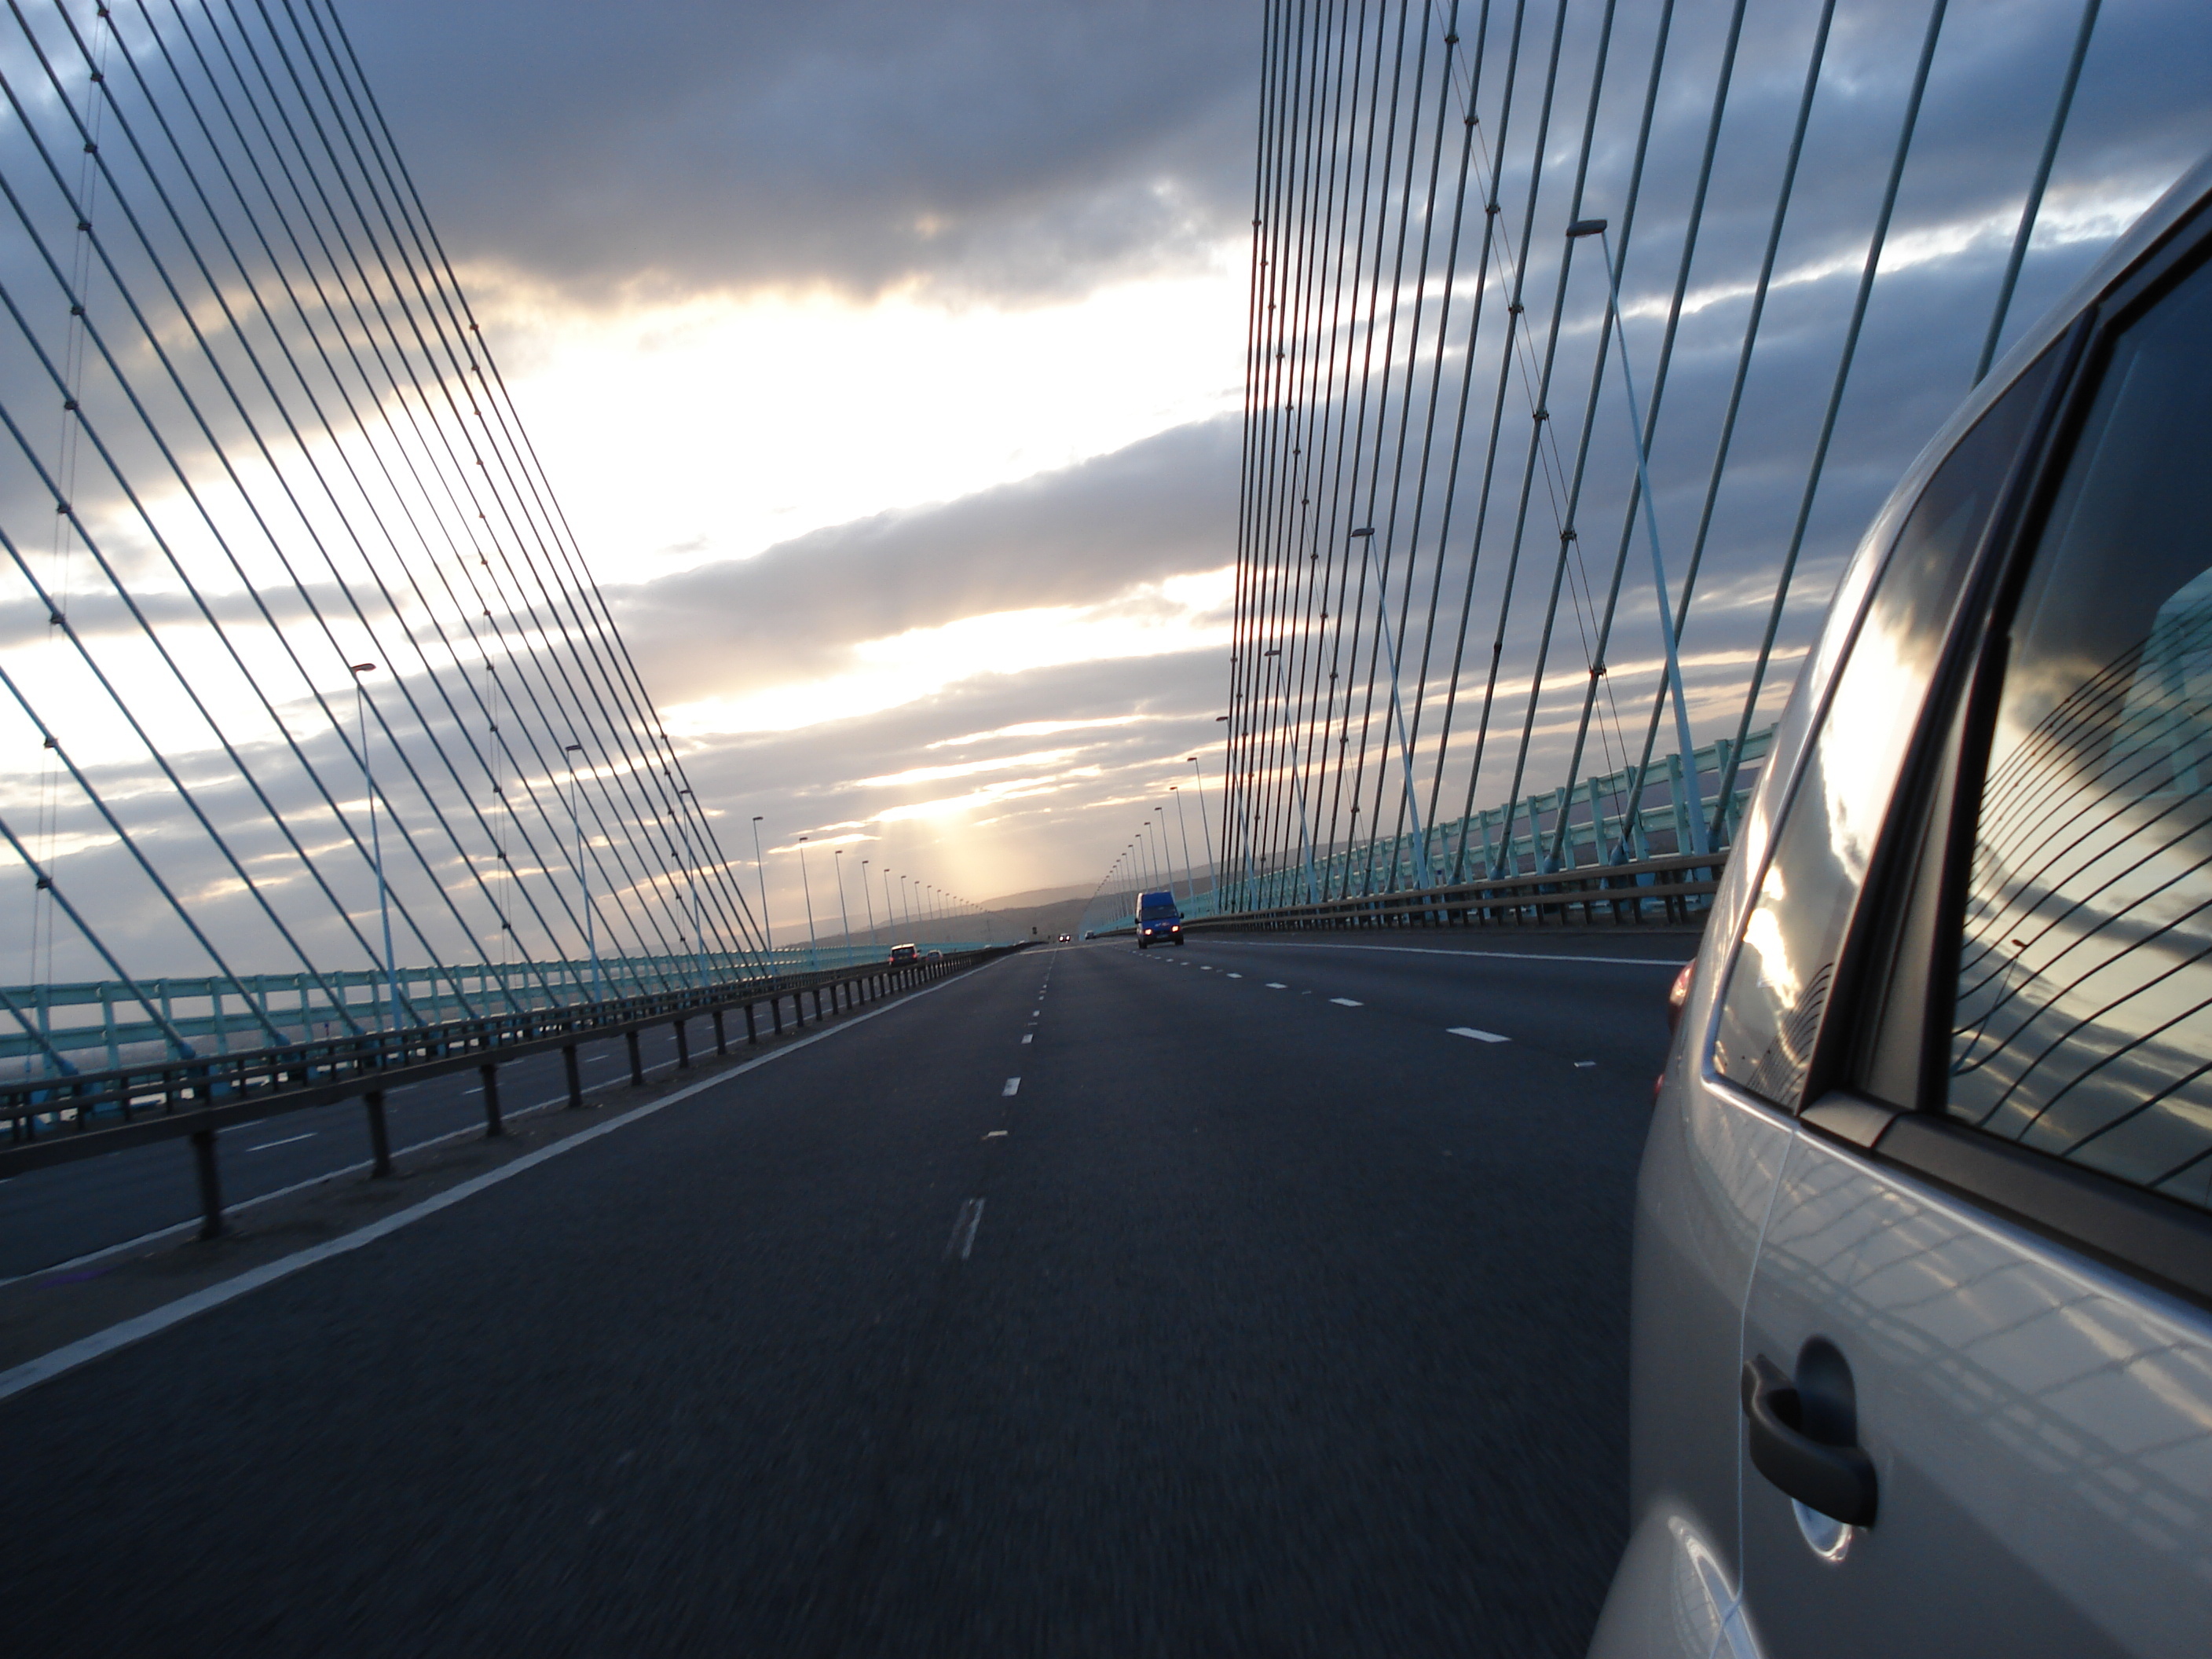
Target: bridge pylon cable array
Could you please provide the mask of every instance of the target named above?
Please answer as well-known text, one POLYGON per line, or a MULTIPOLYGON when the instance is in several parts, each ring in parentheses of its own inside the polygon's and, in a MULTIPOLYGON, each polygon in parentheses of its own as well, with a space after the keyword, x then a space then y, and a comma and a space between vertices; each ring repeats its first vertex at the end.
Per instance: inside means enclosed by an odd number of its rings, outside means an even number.
POLYGON ((2094 44, 2100 0, 1996 12, 1967 0, 1695 8, 1601 0, 1273 0, 1266 9, 1253 204, 1244 427, 1218 908, 1246 912, 1724 850, 1826 591, 1881 494, 1999 346, 2094 44), (1970 12, 1970 30, 2010 29, 2005 121, 1960 124, 1934 102, 1980 94, 1984 58, 1955 40, 1970 12), (1969 296, 1945 309, 1883 281, 1909 235, 1906 258, 1969 296), (1992 195, 1961 203, 1933 185, 1971 160, 1992 195), (1942 386, 1895 413, 1899 354, 1942 386))
POLYGON ((0 741, 21 756, 0 818, 18 873, 5 912, 25 942, 0 1007, 0 1053, 64 1067, 55 1013, 70 981, 96 981, 112 1060, 122 1033, 174 1049, 506 1013, 589 997, 596 963, 609 995, 652 994, 759 971, 764 944, 754 912, 590 570, 331 0, 10 0, 0 52, 0 559, 9 584, 0 741))

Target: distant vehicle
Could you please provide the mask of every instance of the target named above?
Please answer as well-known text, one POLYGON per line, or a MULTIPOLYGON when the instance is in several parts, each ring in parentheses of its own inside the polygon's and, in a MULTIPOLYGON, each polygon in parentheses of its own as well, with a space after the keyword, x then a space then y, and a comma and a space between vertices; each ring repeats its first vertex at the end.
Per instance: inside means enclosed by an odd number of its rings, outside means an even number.
POLYGON ((2175 1655, 2212 1643, 2212 160, 2152 210, 1973 392, 1906 476, 1846 568, 1780 723, 1687 975, 1640 1170, 1631 1297, 1631 1535, 1590 1650, 1594 1659, 1802 1658, 1835 1654, 2175 1655))
POLYGON ((1095 930, 1086 930, 1083 936, 1085 941, 1094 940, 1097 935, 1095 930))
POLYGON ((1063 933, 1058 937, 1058 942, 1063 943, 1073 942, 1072 934, 1063 933))
POLYGON ((933 949, 926 952, 923 960, 936 961, 944 959, 944 953, 941 950, 933 949))
POLYGON ((892 964, 901 964, 912 963, 921 959, 921 952, 917 945, 911 943, 902 943, 890 947, 888 960, 892 964))
POLYGON ((1141 893, 1138 910, 1138 948, 1142 951, 1155 943, 1172 943, 1179 945, 1184 943, 1180 911, 1172 890, 1141 893))

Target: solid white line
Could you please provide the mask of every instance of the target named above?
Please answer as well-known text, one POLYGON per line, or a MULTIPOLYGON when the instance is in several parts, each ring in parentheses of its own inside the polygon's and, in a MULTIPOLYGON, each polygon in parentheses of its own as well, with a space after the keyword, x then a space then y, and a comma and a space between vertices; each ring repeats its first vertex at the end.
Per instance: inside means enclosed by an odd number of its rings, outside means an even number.
POLYGON ((1455 1035, 1488 1043, 1502 1043, 1510 1041, 1507 1036, 1468 1027, 1448 1028, 1448 1034, 1455 1035))
POLYGON ((1459 951, 1427 947, 1337 945, 1307 942, 1239 939, 1216 942, 1267 948, 1305 948, 1419 954, 1518 961, 1592 963, 1681 968, 1687 959, 1630 958, 1559 953, 1523 953, 1484 951, 1459 951))
POLYGON ((0 1401, 17 1394, 329 1258, 353 1251, 598 1138, 838 1033, 964 979, 964 974, 909 992, 895 1000, 864 1010, 758 1056, 516 1159, 356 1231, 264 1265, 0 1372, 0 1401))
POLYGON ((1349 1007, 1359 1007, 1364 1006, 1362 1002, 1346 998, 1336 997, 1329 1000, 1334 1005, 1349 1007))
POLYGON ((1002 1089, 1002 1097, 1012 1097, 1018 1094, 1021 1080, 1019 1076, 1007 1079, 1002 1089))
POLYGON ((250 1152, 271 1149, 314 1138, 319 1132, 310 1132, 274 1141, 247 1147, 246 1151, 250 1152))

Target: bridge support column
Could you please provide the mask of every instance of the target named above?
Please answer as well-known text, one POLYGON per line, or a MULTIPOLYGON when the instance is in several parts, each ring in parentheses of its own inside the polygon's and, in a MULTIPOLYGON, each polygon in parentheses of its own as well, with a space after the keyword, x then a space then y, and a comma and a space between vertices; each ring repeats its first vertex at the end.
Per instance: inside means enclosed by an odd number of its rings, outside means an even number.
POLYGON ((563 1046, 562 1050, 568 1097, 568 1109, 581 1109, 584 1103, 576 1045, 570 1043, 563 1046))
POLYGON ((715 1037, 715 1048, 718 1055, 726 1054, 726 1036, 725 1025, 725 1011, 718 1006, 713 1012, 712 1017, 715 1037))
POLYGON ((363 1097, 368 1115, 373 1155, 372 1178, 390 1177, 393 1172, 383 1090, 375 1088, 365 1091, 363 1097))
POLYGON ((687 1021, 679 1018, 672 1023, 678 1052, 678 1066, 679 1070, 690 1069, 691 1065, 687 1033, 687 1021))
POLYGON ((201 1240, 211 1240, 223 1236, 227 1232, 216 1158, 216 1132, 210 1127, 194 1131, 191 1135, 204 1218, 198 1236, 201 1240))
POLYGON ((501 1137, 505 1134, 498 1091, 498 1067, 495 1063, 485 1062, 478 1066, 487 1127, 487 1139, 501 1137))
POLYGON ((781 993, 771 996, 769 1000, 772 1025, 772 1035, 779 1036, 783 1033, 783 1024, 781 1015, 781 993))
POLYGON ((629 1066, 631 1086, 642 1087, 645 1082, 638 1031, 634 1028, 624 1033, 629 1066))

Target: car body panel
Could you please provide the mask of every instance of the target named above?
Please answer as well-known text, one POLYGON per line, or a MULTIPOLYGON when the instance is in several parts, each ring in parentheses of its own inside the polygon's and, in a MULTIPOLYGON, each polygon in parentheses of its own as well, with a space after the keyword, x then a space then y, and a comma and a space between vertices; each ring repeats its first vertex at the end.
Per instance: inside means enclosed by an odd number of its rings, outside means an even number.
POLYGON ((1826 1336, 1850 1358, 1862 1445, 1874 1459, 1881 1495, 1876 1524, 1851 1532, 1835 1560, 1815 1552, 1786 1495, 1753 1473, 1745 1479, 1743 1555, 1750 1616, 1772 1659, 1904 1651, 2075 1655, 2200 1653, 2212 1644, 2212 1328, 2203 1310, 1809 1131, 1794 1143, 1765 1237, 1746 1317, 1745 1347, 1787 1364, 1810 1336, 1826 1336))

